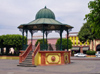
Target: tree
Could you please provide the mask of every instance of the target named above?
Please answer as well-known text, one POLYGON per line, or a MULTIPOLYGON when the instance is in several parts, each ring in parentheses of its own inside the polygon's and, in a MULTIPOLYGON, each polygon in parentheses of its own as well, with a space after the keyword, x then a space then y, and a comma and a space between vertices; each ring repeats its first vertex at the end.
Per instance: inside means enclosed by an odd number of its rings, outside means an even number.
POLYGON ((89 42, 94 39, 95 39, 95 36, 93 30, 92 32, 92 27, 90 27, 90 23, 84 23, 78 34, 79 40, 83 43, 85 43, 88 39, 89 42))
POLYGON ((96 36, 95 39, 100 39, 100 0, 93 0, 95 1, 90 1, 88 4, 88 8, 90 9, 90 13, 86 15, 85 16, 85 20, 90 23, 90 26, 93 27, 92 30, 93 31, 95 36, 96 36))
MULTIPOLYGON (((0 36, 0 47, 2 48, 6 47, 7 51, 6 54, 8 54, 10 46, 11 47, 18 49, 16 50, 21 50, 22 48, 22 35, 13 35, 15 34, 11 35, 7 34, 8 35, 4 35, 0 36)), ((24 37, 24 44, 26 44, 26 37, 24 37)))
MULTIPOLYGON (((63 50, 67 49, 67 39, 66 38, 62 38, 62 50, 63 50)), ((68 39, 68 49, 70 49, 72 48, 72 43, 70 39, 68 39)), ((56 47, 59 49, 56 50, 60 50, 59 47, 60 49, 59 45, 60 47, 60 38, 59 38, 56 43, 56 47)))
MULTIPOLYGON (((38 39, 35 44, 36 47, 38 44, 39 41, 41 45, 42 43, 43 45, 43 39, 38 39)), ((46 39, 44 39, 44 44, 46 44, 46 39)), ((48 43, 48 42, 47 41, 47 43, 48 43)))
POLYGON ((0 48, 3 47, 3 38, 4 37, 0 36, 0 48))
MULTIPOLYGON (((38 39, 35 44, 36 47, 39 41, 40 42, 40 50, 43 50, 43 48, 46 49, 46 39, 44 39, 44 45, 43 45, 43 39, 38 39), (44 47, 43 46, 44 46, 44 47)), ((47 42, 47 46, 48 46, 48 42, 47 42)))

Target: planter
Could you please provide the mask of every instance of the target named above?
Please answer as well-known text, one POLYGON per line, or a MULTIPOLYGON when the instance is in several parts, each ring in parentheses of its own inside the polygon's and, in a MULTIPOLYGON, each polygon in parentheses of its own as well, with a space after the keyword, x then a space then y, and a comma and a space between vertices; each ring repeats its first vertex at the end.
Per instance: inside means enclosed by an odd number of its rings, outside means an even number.
POLYGON ((85 57, 97 57, 94 55, 88 55, 85 57))

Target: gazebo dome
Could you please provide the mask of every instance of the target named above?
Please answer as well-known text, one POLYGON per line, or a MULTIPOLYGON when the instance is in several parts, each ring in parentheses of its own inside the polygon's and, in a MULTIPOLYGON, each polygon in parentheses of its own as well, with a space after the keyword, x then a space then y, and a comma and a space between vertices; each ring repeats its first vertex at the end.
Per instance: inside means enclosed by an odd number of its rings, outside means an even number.
POLYGON ((55 15, 50 9, 46 8, 46 5, 45 8, 42 9, 37 12, 35 19, 46 18, 48 18, 55 19, 55 15))

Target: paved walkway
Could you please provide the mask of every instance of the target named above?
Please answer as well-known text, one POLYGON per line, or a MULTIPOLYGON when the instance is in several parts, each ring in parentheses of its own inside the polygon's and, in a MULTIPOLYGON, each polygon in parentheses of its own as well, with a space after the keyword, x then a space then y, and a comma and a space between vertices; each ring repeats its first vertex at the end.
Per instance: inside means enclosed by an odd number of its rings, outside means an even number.
POLYGON ((97 60, 95 61, 100 60, 100 57, 71 57, 71 60, 97 60))
POLYGON ((30 67, 21 67, 17 66, 17 65, 19 61, 17 60, 1 60, 0 58, 0 74, 100 74, 100 60, 91 60, 93 61, 89 60, 88 61, 86 60, 71 60, 71 64, 64 65, 54 66, 44 66, 30 67))

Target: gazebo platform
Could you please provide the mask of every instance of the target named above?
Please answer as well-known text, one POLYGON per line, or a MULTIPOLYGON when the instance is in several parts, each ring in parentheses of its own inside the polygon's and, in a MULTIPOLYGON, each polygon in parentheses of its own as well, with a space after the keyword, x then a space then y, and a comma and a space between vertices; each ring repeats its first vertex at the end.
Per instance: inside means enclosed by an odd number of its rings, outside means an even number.
POLYGON ((19 60, 19 66, 36 66, 40 65, 38 66, 52 65, 59 65, 70 64, 70 51, 40 51, 40 44, 38 44, 35 50, 34 49, 34 53, 31 49, 32 48, 32 44, 30 44, 26 50, 27 51, 25 51, 20 55, 19 60), (29 53, 32 52, 31 54, 29 53))

